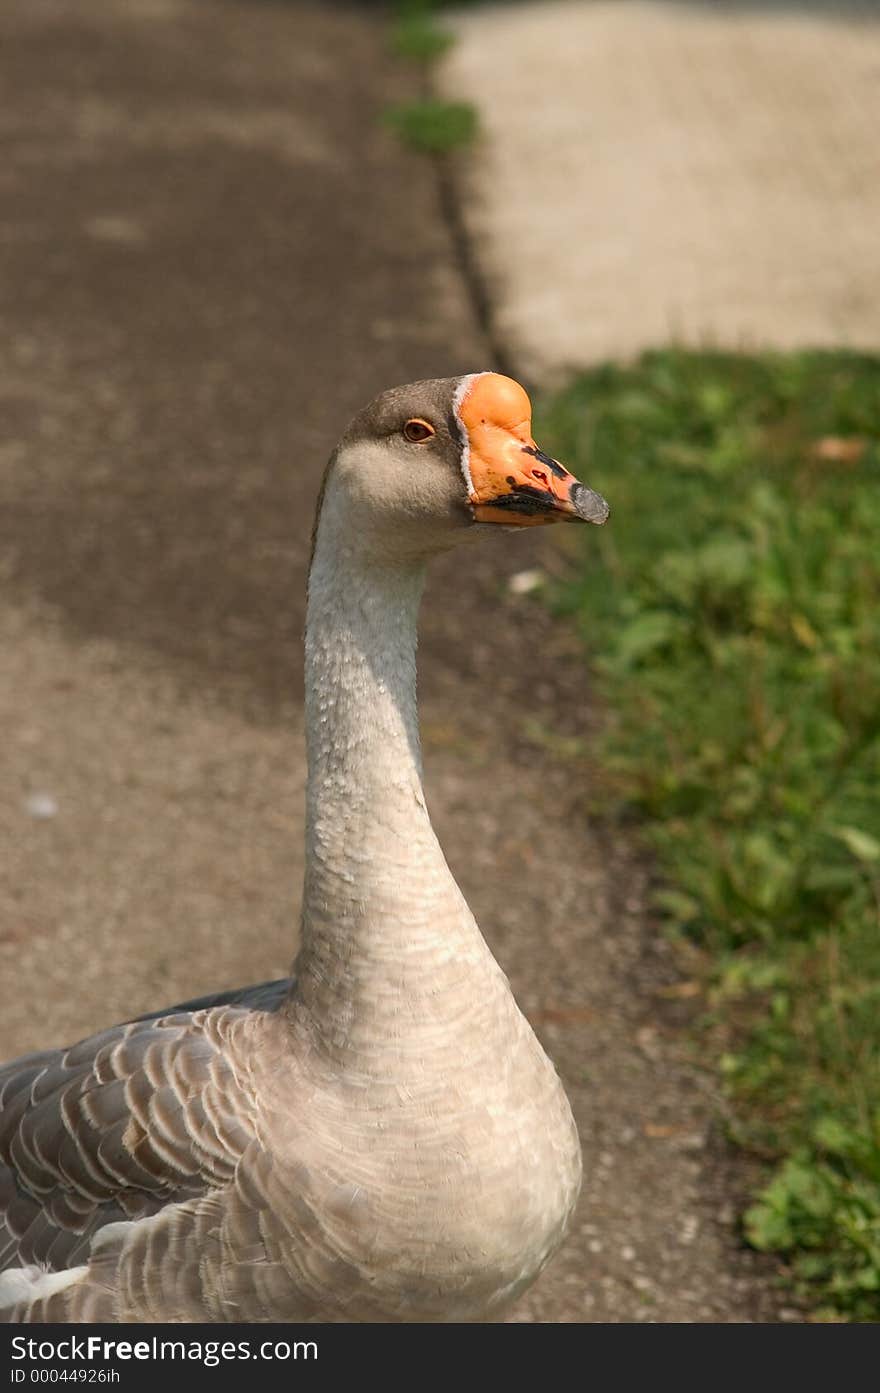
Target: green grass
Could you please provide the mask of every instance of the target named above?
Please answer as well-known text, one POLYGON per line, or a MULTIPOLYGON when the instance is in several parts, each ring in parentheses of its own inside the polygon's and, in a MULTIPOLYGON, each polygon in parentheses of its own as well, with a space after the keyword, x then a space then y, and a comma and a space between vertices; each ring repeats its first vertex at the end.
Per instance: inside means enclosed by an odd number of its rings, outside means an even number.
POLYGON ((571 534, 573 571, 556 600, 578 618, 607 702, 606 780, 596 797, 606 814, 639 824, 662 876, 655 903, 670 931, 702 946, 709 980, 709 1015, 700 1023, 701 1045, 712 1047, 732 1103, 732 1136, 774 1166, 744 1218, 744 1233, 754 1246, 782 1253, 792 1281, 821 1317, 880 1320, 880 447, 880 358, 833 352, 754 357, 666 352, 649 355, 632 369, 604 368, 581 377, 539 412, 538 438, 609 499, 612 519, 605 530, 571 534))
POLYGON ((454 36, 448 31, 437 25, 432 14, 433 6, 428 3, 414 3, 410 0, 409 3, 400 3, 395 7, 397 12, 391 28, 391 44, 398 56, 428 65, 443 55, 454 42, 454 36))
POLYGON ((474 138, 477 128, 477 117, 473 107, 466 103, 452 103, 434 99, 423 100, 391 108, 384 113, 385 119, 398 134, 403 141, 423 153, 442 154, 468 143, 474 138))
MULTIPOLYGON (((383 113, 383 118, 405 144, 426 155, 443 155, 472 142, 478 131, 477 109, 470 103, 447 101, 428 95, 408 103, 388 108, 383 113)), ((437 0, 395 0, 390 35, 391 45, 398 57, 420 66, 425 72, 455 43, 453 34, 436 23, 437 0)), ((428 78, 423 76, 423 84, 427 86, 428 78)))

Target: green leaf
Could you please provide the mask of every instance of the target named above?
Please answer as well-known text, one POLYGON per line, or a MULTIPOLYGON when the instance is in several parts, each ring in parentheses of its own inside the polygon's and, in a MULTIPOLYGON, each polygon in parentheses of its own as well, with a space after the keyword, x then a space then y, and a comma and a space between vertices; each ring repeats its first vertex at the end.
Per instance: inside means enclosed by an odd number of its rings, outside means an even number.
POLYGON ((652 896, 653 903, 661 910, 676 924, 685 925, 694 921, 700 915, 700 903, 693 897, 673 888, 660 888, 652 896))
POLYGON ((676 633, 676 623, 674 618, 668 611, 645 611, 628 624, 618 633, 615 647, 618 660, 627 665, 632 665, 647 656, 666 646, 676 633))
POLYGON ((816 1142, 824 1150, 834 1155, 845 1157, 857 1154, 860 1149, 860 1139, 835 1115, 827 1115, 817 1120, 813 1132, 816 1142))
POLYGON ((830 834, 845 845, 852 854, 861 861, 872 862, 880 859, 880 841, 871 835, 858 828, 849 826, 837 826, 828 829, 830 834))

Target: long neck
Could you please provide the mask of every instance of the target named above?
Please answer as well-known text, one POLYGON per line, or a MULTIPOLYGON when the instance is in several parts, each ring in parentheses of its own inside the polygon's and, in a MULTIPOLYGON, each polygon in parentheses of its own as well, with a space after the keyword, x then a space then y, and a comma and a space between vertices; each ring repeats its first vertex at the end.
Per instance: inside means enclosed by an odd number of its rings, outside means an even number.
POLYGON ((299 983, 294 1010, 325 1037, 362 1053, 366 1042, 395 1032, 401 1010, 427 1021, 439 1009, 458 1011, 457 994, 475 989, 472 976, 479 963, 497 969, 449 869, 431 825, 423 795, 416 698, 416 624, 424 577, 423 565, 366 556, 356 535, 351 541, 342 511, 328 499, 321 514, 309 584, 305 670, 308 772, 305 876, 301 948, 296 968, 299 983))

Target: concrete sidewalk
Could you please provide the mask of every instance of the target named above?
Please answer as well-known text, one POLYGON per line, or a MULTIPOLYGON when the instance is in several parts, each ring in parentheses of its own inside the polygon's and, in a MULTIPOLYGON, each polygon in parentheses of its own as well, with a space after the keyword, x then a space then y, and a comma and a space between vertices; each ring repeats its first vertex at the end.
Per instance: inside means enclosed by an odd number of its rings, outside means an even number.
POLYGON ((880 337, 880 7, 876 0, 731 0, 727 3, 677 3, 673 0, 542 0, 461 12, 454 23, 458 38, 440 72, 444 91, 478 104, 485 137, 463 161, 464 212, 495 307, 497 331, 520 370, 534 380, 552 381, 568 367, 632 355, 667 342, 740 348, 844 345, 877 349, 880 337))
MULTIPOLYGON (((4 129, 0 365, 0 652, 0 1057, 73 1040, 106 1024, 199 993, 284 973, 293 957, 302 871, 303 779, 300 636, 312 509, 325 458, 352 410, 389 383, 486 367, 488 354, 460 279, 431 164, 398 148, 378 119, 385 103, 408 97, 409 71, 389 59, 382 17, 368 7, 251 0, 7 0, 0 13, 0 118, 4 129)), ((433 817, 452 867, 511 983, 562 1072, 585 1143, 583 1206, 566 1247, 515 1311, 516 1321, 774 1319, 765 1265, 738 1250, 723 1159, 711 1132, 710 1084, 679 1047, 674 968, 652 942, 644 911, 644 873, 624 845, 601 845, 582 810, 594 723, 579 642, 507 584, 517 570, 553 562, 555 540, 531 534, 455 555, 435 571, 424 611, 420 664, 426 779, 433 817)))

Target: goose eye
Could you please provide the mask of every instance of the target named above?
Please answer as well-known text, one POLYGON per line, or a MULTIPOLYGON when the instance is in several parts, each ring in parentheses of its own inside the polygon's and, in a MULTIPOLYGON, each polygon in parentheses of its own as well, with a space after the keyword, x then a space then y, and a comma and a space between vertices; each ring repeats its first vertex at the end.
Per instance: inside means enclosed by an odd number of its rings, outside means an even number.
POLYGON ((435 435, 435 429, 430 423, 420 418, 413 418, 406 422, 403 428, 403 434, 406 440, 412 443, 424 443, 435 435))

